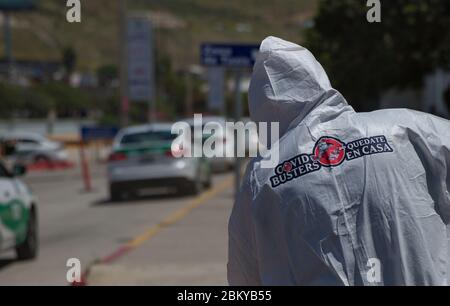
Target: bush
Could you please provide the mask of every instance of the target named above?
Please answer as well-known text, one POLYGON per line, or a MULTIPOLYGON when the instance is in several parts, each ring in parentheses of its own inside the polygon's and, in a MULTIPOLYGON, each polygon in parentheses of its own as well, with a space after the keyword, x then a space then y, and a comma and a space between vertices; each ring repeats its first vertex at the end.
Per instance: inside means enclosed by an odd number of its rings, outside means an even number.
POLYGON ((103 106, 93 104, 94 99, 86 92, 80 89, 70 87, 64 83, 58 82, 51 82, 53 83, 44 84, 33 87, 23 87, 0 82, 0 117, 5 118, 17 117, 34 118, 42 118, 46 117, 49 111, 55 109, 59 117, 70 117, 79 116, 87 111, 103 106))
POLYGON ((78 116, 82 113, 88 110, 92 107, 91 103, 92 101, 88 94, 79 89, 71 87, 64 83, 58 82, 52 82, 47 84, 41 85, 35 89, 40 93, 49 97, 54 102, 49 106, 53 108, 57 111, 58 116, 65 117, 69 117, 78 116))

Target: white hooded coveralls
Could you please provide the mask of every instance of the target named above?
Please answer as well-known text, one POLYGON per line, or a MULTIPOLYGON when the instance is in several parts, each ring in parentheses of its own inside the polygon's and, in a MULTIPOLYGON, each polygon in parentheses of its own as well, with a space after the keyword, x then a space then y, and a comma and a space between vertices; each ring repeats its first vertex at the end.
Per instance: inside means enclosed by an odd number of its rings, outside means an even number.
POLYGON ((324 70, 309 51, 298 45, 270 36, 262 42, 249 90, 250 115, 255 122, 280 122, 279 157, 278 167, 261 168, 261 161, 270 158, 275 146, 265 155, 250 162, 229 222, 229 247, 228 278, 230 285, 447 285, 450 276, 449 247, 450 197, 450 122, 428 114, 404 109, 381 110, 369 113, 356 113, 339 92, 332 88, 324 70))

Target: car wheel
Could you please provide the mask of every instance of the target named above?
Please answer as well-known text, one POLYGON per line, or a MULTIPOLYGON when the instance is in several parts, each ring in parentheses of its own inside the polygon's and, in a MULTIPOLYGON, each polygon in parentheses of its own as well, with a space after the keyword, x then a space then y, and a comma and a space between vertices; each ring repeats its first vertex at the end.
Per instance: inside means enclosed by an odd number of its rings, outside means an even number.
POLYGON ((181 186, 180 187, 180 193, 184 195, 197 195, 202 192, 203 187, 203 183, 200 178, 201 177, 196 176, 196 178, 194 181, 190 181, 189 183, 184 184, 181 186))
POLYGON ((185 195, 197 195, 201 192, 203 185, 202 187, 202 182, 198 179, 195 180, 181 187, 181 193, 185 195))
POLYGON ((27 227, 27 235, 25 240, 23 243, 16 247, 16 252, 18 260, 28 260, 33 259, 37 256, 38 250, 38 226, 37 215, 35 209, 30 210, 30 215, 27 227))
POLYGON ((121 190, 114 189, 110 187, 110 200, 114 202, 119 201, 121 201, 123 199, 123 195, 121 190))
POLYGON ((207 189, 211 188, 212 184, 211 171, 209 171, 203 184, 203 186, 206 190, 207 189))

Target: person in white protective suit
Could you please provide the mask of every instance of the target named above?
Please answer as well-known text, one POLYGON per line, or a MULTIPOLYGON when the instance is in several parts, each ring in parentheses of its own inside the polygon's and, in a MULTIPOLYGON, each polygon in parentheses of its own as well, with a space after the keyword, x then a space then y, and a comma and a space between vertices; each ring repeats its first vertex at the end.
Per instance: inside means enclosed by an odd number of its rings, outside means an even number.
POLYGON ((306 48, 274 37, 268 37, 262 42, 249 89, 249 105, 251 118, 256 122, 280 122, 280 139, 267 153, 250 162, 229 221, 229 244, 228 277, 229 285, 447 285, 450 277, 449 245, 450 229, 450 122, 428 114, 405 109, 381 110, 369 113, 356 113, 337 90, 333 89, 323 68, 306 48), (279 161, 276 167, 265 168, 260 165, 274 154, 279 150, 279 161))

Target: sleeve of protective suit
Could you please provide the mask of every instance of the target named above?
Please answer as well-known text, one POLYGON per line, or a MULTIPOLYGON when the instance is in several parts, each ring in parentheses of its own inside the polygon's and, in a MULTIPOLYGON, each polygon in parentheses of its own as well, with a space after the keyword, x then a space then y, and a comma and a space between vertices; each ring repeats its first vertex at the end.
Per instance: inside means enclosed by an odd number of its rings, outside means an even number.
POLYGON ((417 112, 413 112, 416 114, 413 134, 409 136, 412 142, 415 143, 417 149, 422 151, 421 157, 426 156, 425 163, 428 167, 432 176, 431 181, 433 182, 429 188, 434 197, 437 204, 436 210, 447 225, 450 225, 450 121, 436 116, 417 112))
POLYGON ((252 193, 247 170, 242 187, 234 205, 229 222, 229 239, 228 262, 227 268, 228 272, 228 281, 230 286, 256 286, 260 285, 260 279, 258 269, 258 263, 256 253, 254 234, 254 227, 252 219, 251 206, 252 193))

